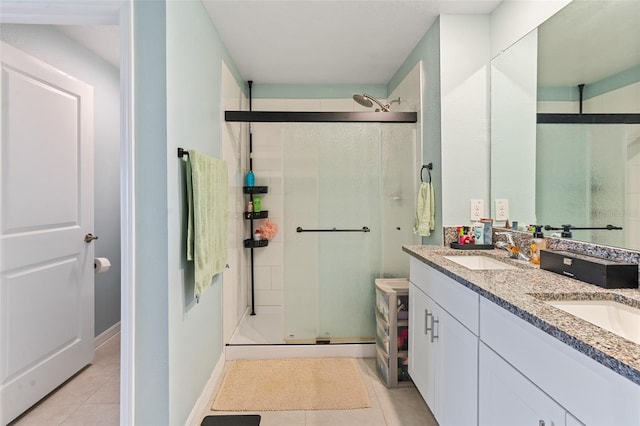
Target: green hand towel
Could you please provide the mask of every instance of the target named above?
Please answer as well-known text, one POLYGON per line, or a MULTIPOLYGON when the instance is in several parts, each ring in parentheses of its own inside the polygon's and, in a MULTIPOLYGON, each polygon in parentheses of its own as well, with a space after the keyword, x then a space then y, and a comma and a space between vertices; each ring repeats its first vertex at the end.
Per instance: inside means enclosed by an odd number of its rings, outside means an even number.
POLYGON ((430 232, 435 229, 435 200, 433 184, 428 182, 422 182, 419 189, 415 221, 414 230, 415 235, 428 236, 432 233, 430 232))
POLYGON ((204 155, 190 149, 186 168, 188 215, 187 250, 187 259, 194 261, 195 285, 195 296, 199 297, 211 283, 213 276, 223 271, 226 264, 227 252, 228 218, 228 166, 225 161, 204 155))

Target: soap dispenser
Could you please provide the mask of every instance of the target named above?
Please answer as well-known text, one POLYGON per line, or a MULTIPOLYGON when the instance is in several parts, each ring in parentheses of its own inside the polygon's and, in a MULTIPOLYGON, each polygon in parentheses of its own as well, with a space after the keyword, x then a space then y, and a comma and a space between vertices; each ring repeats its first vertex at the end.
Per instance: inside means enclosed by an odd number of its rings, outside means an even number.
POLYGON ((546 248, 546 243, 544 239, 544 235, 542 232, 542 225, 534 225, 533 239, 532 240, 530 254, 530 261, 534 264, 540 265, 540 250, 546 248))

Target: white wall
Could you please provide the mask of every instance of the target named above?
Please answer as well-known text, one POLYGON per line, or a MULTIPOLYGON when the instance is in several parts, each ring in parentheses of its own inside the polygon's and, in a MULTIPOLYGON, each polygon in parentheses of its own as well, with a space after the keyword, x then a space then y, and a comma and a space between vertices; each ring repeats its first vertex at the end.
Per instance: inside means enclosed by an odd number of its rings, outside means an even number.
POLYGON ((120 201, 119 187, 120 161, 119 155, 120 149, 120 105, 119 70, 60 31, 56 26, 4 24, 0 27, 0 39, 29 54, 93 86, 94 90, 94 154, 95 228, 93 233, 100 237, 95 242, 95 257, 108 257, 112 265, 109 271, 95 276, 95 332, 96 336, 118 323, 120 319, 120 201))
MULTIPOLYGON (((481 199, 488 200, 490 167, 489 160, 490 145, 489 132, 489 79, 490 21, 488 15, 441 15, 440 20, 441 129, 442 147, 442 207, 443 227, 469 224, 469 199, 481 199)), ((485 201, 485 214, 488 207, 485 201)))
POLYGON ((573 0, 505 0, 491 13, 491 50, 490 55, 492 58, 496 56, 537 27, 543 22, 573 0))

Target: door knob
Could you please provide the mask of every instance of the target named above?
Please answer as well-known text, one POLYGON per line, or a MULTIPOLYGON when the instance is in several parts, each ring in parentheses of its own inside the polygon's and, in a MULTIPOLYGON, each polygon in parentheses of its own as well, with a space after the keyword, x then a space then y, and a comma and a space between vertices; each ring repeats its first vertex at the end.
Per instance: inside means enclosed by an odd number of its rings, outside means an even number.
POLYGON ((89 243, 94 240, 98 239, 98 236, 94 236, 93 234, 89 233, 85 235, 84 240, 87 243, 89 243))

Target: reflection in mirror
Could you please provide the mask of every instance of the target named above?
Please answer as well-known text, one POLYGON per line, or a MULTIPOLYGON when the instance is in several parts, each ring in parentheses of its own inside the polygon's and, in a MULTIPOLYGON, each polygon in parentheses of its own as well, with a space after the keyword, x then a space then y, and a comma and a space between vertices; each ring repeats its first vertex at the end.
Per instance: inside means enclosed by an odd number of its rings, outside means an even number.
MULTIPOLYGON (((504 185, 504 165, 519 161, 512 155, 503 155, 505 141, 500 142, 500 131, 494 145, 494 124, 514 121, 514 112, 504 107, 502 113, 494 108, 494 92, 505 89, 496 88, 493 73, 495 67, 492 63, 492 198, 535 198, 535 214, 520 213, 526 218, 512 217, 521 223, 536 221, 540 224, 560 227, 568 223, 578 228, 601 227, 608 225, 620 226, 623 230, 573 230, 573 239, 640 250, 640 124, 537 124, 535 131, 535 172, 534 195, 525 189, 532 183, 527 180, 528 172, 515 175, 524 184, 508 193, 504 185)), ((640 118, 640 0, 575 0, 537 29, 537 113, 562 113, 579 114, 581 106, 584 114, 631 114, 640 118), (580 102, 579 84, 584 84, 583 98, 580 102)), ((522 87, 514 91, 512 86, 507 95, 499 95, 517 105, 524 101, 529 102, 522 87)), ((531 52, 531 42, 525 38, 507 50, 515 49, 520 56, 531 52)), ((523 76, 520 70, 506 80, 522 82, 523 76)), ((528 156, 519 160, 523 165, 533 157, 528 156)), ((522 139, 531 139, 527 129, 522 139)), ((536 120, 529 114, 527 120, 536 120)), ((516 145, 524 145, 520 139, 516 145)), ((527 150, 521 146, 517 150, 527 150)))

